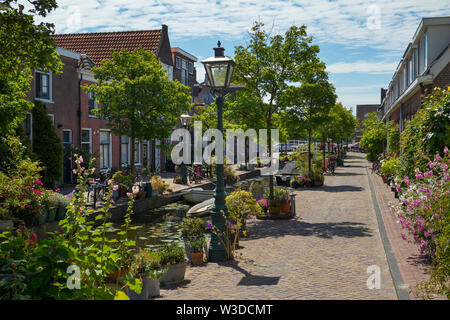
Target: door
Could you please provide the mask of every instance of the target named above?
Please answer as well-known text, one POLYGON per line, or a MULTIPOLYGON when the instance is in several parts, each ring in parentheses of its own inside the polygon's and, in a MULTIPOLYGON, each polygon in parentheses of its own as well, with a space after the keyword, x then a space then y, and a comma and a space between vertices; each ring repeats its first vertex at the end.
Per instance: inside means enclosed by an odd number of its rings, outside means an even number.
POLYGON ((64 150, 63 165, 63 180, 65 184, 69 184, 72 183, 72 164, 71 160, 72 154, 71 155, 72 135, 72 131, 70 130, 63 130, 63 146, 64 150))

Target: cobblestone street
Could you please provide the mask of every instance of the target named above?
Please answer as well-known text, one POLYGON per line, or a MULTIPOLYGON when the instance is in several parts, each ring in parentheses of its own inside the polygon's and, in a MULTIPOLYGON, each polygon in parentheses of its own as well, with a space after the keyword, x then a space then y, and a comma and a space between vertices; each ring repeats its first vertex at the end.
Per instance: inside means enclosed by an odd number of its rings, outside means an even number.
POLYGON ((296 218, 289 220, 253 220, 248 223, 248 238, 241 241, 242 249, 238 251, 238 259, 220 264, 212 263, 197 267, 188 267, 185 281, 175 287, 161 289, 161 296, 157 299, 397 299, 379 231, 366 172, 367 163, 363 154, 350 153, 345 160, 344 167, 337 168, 335 176, 326 176, 324 187, 312 189, 298 189, 296 193, 296 218), (367 280, 371 274, 367 274, 367 268, 373 265, 379 266, 381 271, 381 289, 368 289, 367 280))

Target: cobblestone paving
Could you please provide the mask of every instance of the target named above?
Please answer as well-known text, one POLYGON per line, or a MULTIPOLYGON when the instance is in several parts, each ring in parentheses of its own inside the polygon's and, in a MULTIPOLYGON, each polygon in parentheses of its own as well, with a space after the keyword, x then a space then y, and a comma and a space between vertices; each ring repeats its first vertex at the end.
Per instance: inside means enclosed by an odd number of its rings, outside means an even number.
POLYGON ((350 154, 345 161, 345 167, 338 167, 335 176, 326 176, 324 187, 312 189, 298 189, 296 198, 297 218, 289 220, 254 220, 248 223, 248 238, 241 241, 241 257, 236 260, 223 263, 210 263, 197 267, 188 267, 185 281, 178 286, 161 290, 161 295, 158 299, 345 299, 397 299, 380 236, 365 169, 366 163, 361 154, 350 154), (381 271, 381 289, 368 289, 366 283, 369 276, 366 269, 373 264, 379 266, 381 271))

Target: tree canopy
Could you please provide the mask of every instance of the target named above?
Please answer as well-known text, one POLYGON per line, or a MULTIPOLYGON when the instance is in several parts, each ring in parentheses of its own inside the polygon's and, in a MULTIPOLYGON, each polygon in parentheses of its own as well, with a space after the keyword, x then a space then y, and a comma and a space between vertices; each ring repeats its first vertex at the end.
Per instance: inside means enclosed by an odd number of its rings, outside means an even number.
POLYGON ((26 99, 32 79, 32 70, 39 69, 56 72, 60 72, 62 65, 57 55, 53 40, 49 37, 54 33, 54 24, 41 22, 37 25, 34 20, 35 16, 45 17, 51 11, 57 7, 56 0, 40 0, 30 1, 31 7, 26 14, 24 10, 24 1, 12 0, 1 1, 0 10, 0 128, 0 134, 11 134, 21 124, 34 104, 26 99))
POLYGON ((108 120, 108 125, 114 134, 125 135, 131 138, 131 146, 130 159, 132 171, 134 168, 134 139, 143 140, 163 139, 167 138, 179 119, 182 113, 189 111, 190 107, 190 89, 177 81, 170 81, 159 60, 150 52, 140 48, 131 52, 125 49, 112 53, 112 59, 103 61, 101 66, 93 67, 93 71, 98 84, 86 85, 82 88, 95 94, 96 101, 102 105, 94 111, 100 117, 108 120))

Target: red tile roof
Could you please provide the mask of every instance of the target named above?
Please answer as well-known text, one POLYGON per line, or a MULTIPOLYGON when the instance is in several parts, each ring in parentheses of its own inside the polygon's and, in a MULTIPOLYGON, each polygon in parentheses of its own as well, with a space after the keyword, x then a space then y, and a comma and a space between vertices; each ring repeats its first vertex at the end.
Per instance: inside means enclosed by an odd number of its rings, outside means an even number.
POLYGON ((111 49, 118 51, 124 48, 130 50, 134 50, 140 47, 150 51, 157 56, 161 38, 161 30, 146 30, 144 31, 135 31, 115 32, 95 33, 61 34, 52 36, 57 46, 79 53, 84 52, 96 64, 100 64, 102 60, 112 58, 111 49))

